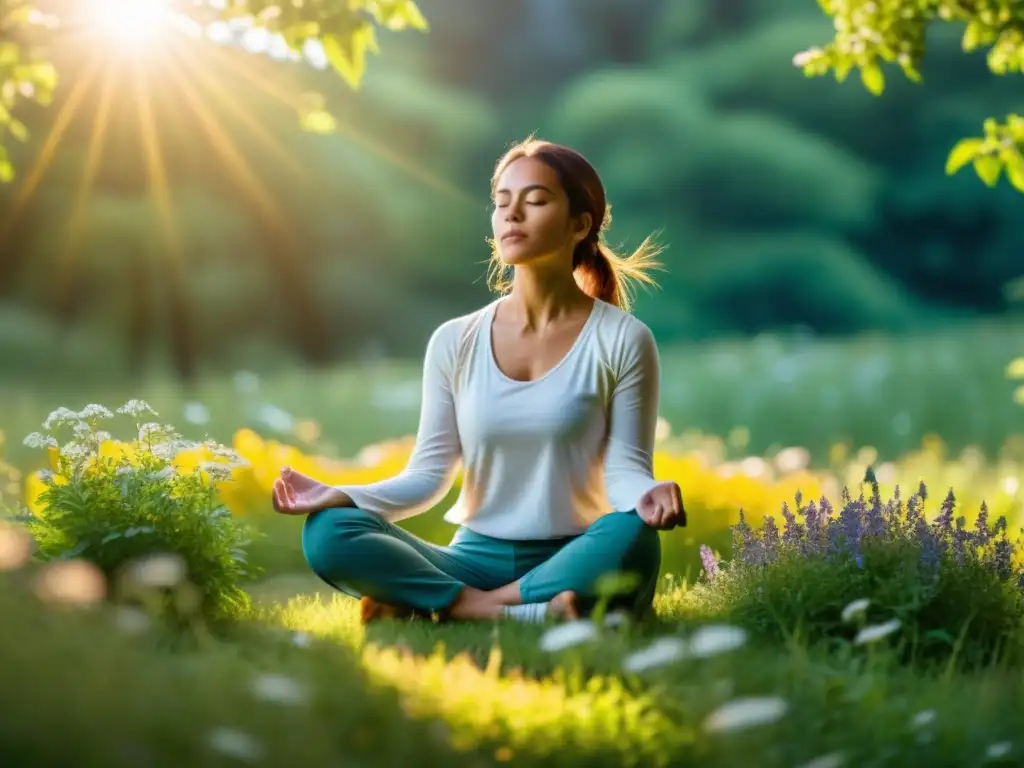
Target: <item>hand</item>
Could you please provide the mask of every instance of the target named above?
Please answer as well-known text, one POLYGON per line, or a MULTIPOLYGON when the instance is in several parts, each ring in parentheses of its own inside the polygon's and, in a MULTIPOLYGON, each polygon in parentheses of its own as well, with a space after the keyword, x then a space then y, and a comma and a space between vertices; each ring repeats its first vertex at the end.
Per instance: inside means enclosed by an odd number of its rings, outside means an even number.
POLYGON ((670 530, 677 526, 686 527, 686 514, 679 485, 672 481, 659 483, 642 496, 637 506, 637 513, 649 526, 662 530, 670 530))
POLYGON ((274 509, 282 514, 297 515, 306 514, 339 505, 347 497, 342 491, 320 482, 304 474, 285 466, 273 485, 272 496, 274 509))

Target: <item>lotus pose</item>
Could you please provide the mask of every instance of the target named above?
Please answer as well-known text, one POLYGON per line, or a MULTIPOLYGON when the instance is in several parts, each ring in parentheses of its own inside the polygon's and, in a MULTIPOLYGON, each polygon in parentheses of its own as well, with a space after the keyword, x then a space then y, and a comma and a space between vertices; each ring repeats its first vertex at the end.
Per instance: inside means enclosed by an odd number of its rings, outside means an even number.
POLYGON ((360 599, 362 621, 384 616, 432 615, 444 620, 579 618, 595 605, 599 578, 606 574, 633 574, 633 589, 614 598, 609 605, 641 616, 651 613, 661 558, 659 531, 686 524, 680 486, 653 477, 653 455, 659 403, 660 367, 656 341, 648 327, 629 313, 629 282, 647 281, 655 252, 647 239, 634 254, 623 258, 607 247, 603 236, 610 218, 603 185, 592 164, 571 148, 530 138, 510 149, 498 162, 492 178, 492 284, 500 298, 475 311, 442 323, 431 335, 425 352, 420 419, 413 451, 404 470, 394 477, 364 485, 328 486, 287 467, 273 483, 273 504, 280 513, 307 515, 302 530, 303 552, 311 569, 330 586, 360 599), (461 494, 444 519, 458 526, 448 547, 425 542, 395 524, 436 505, 450 489, 460 464, 463 471, 461 494))

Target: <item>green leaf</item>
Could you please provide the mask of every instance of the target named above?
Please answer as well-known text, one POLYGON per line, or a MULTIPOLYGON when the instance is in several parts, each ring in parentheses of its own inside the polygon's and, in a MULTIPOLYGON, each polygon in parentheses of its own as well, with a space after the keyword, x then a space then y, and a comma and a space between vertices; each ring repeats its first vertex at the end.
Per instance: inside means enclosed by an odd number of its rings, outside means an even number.
POLYGON ((864 85, 868 91, 877 96, 879 96, 883 93, 885 85, 885 77, 880 67, 876 63, 872 63, 861 68, 861 78, 864 85))
POLYGON ((1019 152, 1014 151, 1007 156, 1005 161, 1006 175, 1012 186, 1021 192, 1024 192, 1024 159, 1019 152))
POLYGON ((28 129, 23 123, 16 119, 12 118, 7 127, 12 136, 18 141, 25 142, 28 137, 28 129))
POLYGON ((975 138, 965 138, 958 142, 950 152, 946 164, 946 174, 951 175, 955 174, 964 166, 975 158, 984 148, 986 143, 983 139, 975 138))
POLYGON ((1002 165, 998 158, 989 154, 983 154, 975 157, 973 163, 976 172, 980 179, 989 187, 994 187, 998 181, 1002 170, 1002 165))
POLYGON ((323 42, 325 52, 334 69, 342 76, 353 90, 358 90, 365 72, 367 51, 376 50, 376 40, 373 26, 367 22, 360 25, 346 38, 335 35, 325 35, 323 42))

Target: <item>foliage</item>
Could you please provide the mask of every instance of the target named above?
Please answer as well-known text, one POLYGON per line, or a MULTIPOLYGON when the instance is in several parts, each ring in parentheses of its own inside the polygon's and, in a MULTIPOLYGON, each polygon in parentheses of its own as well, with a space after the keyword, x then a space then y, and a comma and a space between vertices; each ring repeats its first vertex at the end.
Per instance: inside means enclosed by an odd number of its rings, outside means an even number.
MULTIPOLYGON (((967 54, 987 47, 987 64, 993 74, 1020 73, 1024 67, 1024 8, 1015 0, 990 0, 978 3, 955 0, 819 0, 819 5, 834 22, 835 38, 823 47, 815 47, 798 54, 793 61, 811 77, 832 72, 841 83, 855 67, 859 70, 863 84, 872 94, 881 95, 885 87, 884 63, 895 63, 912 82, 921 82, 920 64, 926 52, 928 29, 934 21, 963 26, 962 47, 967 54)), ((946 174, 954 174, 970 162, 985 185, 995 187, 1004 169, 1008 180, 1018 191, 1024 191, 1024 116, 1010 113, 1002 124, 992 117, 984 121, 984 136, 964 138, 950 151, 946 165, 946 174)))
MULTIPOLYGON (((79 413, 62 407, 49 415, 42 431, 27 436, 26 445, 47 450, 52 468, 34 476, 42 488, 24 519, 44 561, 84 560, 95 564, 107 578, 130 576, 139 558, 167 554, 180 560, 189 581, 197 588, 198 607, 208 616, 233 615, 248 602, 239 584, 252 573, 246 551, 252 532, 221 503, 217 486, 230 475, 236 455, 211 441, 199 447, 207 460, 189 463, 181 459, 187 449, 195 452, 198 447, 182 440, 172 427, 153 422, 137 423, 138 439, 116 444, 109 433, 99 427, 115 415, 100 405, 89 405, 79 413), (70 431, 72 439, 62 444, 57 437, 70 431)), ((157 414, 144 402, 133 399, 117 410, 119 414, 135 417, 157 414)))
POLYGON ((956 502, 952 488, 931 523, 925 509, 927 490, 924 482, 904 504, 898 487, 890 500, 883 502, 876 482, 871 498, 845 499, 837 516, 827 497, 803 505, 801 495, 796 496, 796 514, 783 505, 784 526, 780 529, 772 516, 766 516, 757 531, 742 518, 735 528, 732 558, 724 568, 706 547, 702 552, 707 581, 703 588, 724 616, 760 635, 778 639, 796 632, 810 642, 857 640, 846 616, 838 611, 843 605, 861 605, 859 612, 878 625, 901 633, 907 658, 948 660, 952 652, 958 663, 985 665, 1001 655, 1003 661, 1019 662, 1024 603, 1024 570, 1018 561, 1017 546, 1008 538, 1006 517, 999 517, 992 526, 984 503, 970 529, 964 516, 955 517, 956 502))
MULTIPOLYGON (((428 23, 413 0, 331 0, 314 4, 298 0, 282 3, 272 0, 235 0, 231 2, 200 4, 185 0, 169 0, 168 4, 179 14, 206 27, 213 22, 246 20, 274 35, 280 35, 291 51, 300 52, 311 42, 319 44, 327 61, 352 89, 359 89, 366 70, 368 54, 379 54, 378 29, 428 31, 428 23)), ((58 72, 48 58, 47 44, 53 40, 52 32, 61 26, 63 14, 43 13, 34 0, 0 0, 0 184, 14 179, 14 168, 9 158, 5 143, 8 137, 23 141, 29 136, 26 126, 12 115, 20 97, 44 105, 50 104, 58 81, 58 72)), ((332 132, 335 120, 319 106, 321 99, 313 99, 313 108, 300 114, 301 125, 306 130, 319 133, 332 132)), ((70 4, 67 15, 82 14, 81 3, 70 4)))

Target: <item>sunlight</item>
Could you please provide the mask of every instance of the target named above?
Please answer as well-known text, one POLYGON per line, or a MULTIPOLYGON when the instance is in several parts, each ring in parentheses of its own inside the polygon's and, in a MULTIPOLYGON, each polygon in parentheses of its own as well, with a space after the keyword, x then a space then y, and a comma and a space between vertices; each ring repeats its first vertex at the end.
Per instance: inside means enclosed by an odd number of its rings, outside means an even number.
POLYGON ((164 33, 169 27, 173 15, 167 4, 167 0, 92 0, 95 4, 96 22, 104 33, 123 43, 136 44, 150 42, 164 33))

